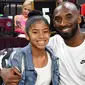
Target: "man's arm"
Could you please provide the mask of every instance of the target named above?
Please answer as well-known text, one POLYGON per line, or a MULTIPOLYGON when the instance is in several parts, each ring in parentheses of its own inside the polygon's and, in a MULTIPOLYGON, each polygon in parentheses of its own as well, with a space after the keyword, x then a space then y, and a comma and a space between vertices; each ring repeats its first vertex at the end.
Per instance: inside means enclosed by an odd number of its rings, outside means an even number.
POLYGON ((17 85, 21 78, 21 74, 20 73, 16 68, 12 67, 13 68, 4 68, 0 71, 0 75, 2 78, 5 84, 6 85, 17 85))

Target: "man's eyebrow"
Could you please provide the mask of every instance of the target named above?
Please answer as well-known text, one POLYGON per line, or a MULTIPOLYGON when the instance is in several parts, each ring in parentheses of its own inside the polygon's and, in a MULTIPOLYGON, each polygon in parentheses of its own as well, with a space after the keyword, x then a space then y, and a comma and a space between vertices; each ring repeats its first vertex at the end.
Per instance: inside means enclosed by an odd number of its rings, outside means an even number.
POLYGON ((72 13, 68 13, 65 15, 72 15, 72 13))
POLYGON ((57 15, 53 18, 56 19, 62 18, 58 15, 57 15))

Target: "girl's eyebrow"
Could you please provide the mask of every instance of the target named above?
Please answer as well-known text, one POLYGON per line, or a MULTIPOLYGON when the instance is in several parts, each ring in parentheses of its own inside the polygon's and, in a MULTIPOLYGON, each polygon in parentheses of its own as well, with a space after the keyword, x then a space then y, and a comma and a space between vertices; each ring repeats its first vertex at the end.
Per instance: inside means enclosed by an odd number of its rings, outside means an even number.
POLYGON ((49 29, 48 27, 45 27, 44 30, 49 29))
POLYGON ((35 30, 39 30, 37 29, 31 29, 34 31, 35 30))

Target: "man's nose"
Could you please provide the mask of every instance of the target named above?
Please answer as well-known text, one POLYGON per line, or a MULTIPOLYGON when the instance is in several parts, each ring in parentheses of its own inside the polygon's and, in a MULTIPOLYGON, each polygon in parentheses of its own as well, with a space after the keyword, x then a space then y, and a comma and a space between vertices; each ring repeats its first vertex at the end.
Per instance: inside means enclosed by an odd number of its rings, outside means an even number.
POLYGON ((66 25, 66 21, 64 20, 62 20, 60 24, 61 26, 65 26, 66 25))

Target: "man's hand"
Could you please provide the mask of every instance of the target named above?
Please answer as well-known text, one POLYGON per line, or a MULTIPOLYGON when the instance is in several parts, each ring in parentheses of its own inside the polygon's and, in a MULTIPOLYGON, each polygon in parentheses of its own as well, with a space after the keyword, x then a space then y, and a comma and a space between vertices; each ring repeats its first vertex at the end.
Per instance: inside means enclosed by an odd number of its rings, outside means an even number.
POLYGON ((3 80, 5 84, 6 85, 17 85, 19 82, 21 78, 21 74, 16 68, 12 67, 13 68, 3 68, 0 73, 3 80))

